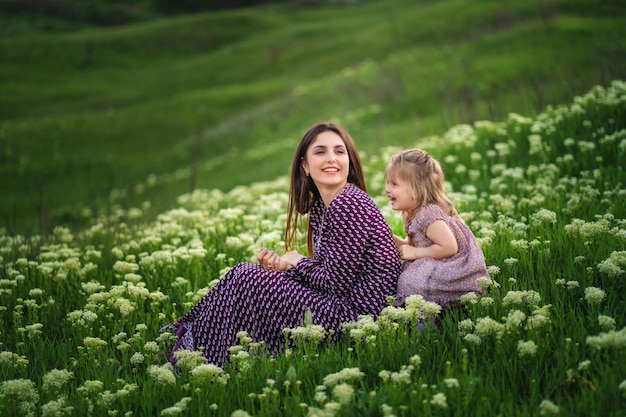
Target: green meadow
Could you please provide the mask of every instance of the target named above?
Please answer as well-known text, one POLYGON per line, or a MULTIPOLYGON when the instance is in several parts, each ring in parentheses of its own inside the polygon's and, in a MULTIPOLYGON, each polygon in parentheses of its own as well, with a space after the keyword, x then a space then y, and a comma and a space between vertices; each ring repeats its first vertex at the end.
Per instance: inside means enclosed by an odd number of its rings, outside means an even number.
POLYGON ((15 416, 499 416, 623 416, 626 412, 626 161, 625 6, 613 1, 397 1, 368 1, 354 6, 308 7, 277 6, 153 20, 124 27, 48 33, 4 30, 0 43, 0 216, 0 415, 15 416), (483 247, 492 281, 483 280, 485 296, 464 295, 460 308, 444 313, 416 296, 405 308, 387 307, 378 318, 366 316, 345 325, 338 343, 326 343, 327 331, 304 318, 300 327, 283 331, 291 347, 271 358, 261 342, 242 332, 223 369, 204 363, 200 355, 188 351, 179 360, 178 374, 165 360, 175 336, 158 330, 186 312, 236 263, 253 260, 260 246, 282 250, 290 163, 297 139, 312 123, 331 119, 347 127, 360 149, 370 193, 396 233, 402 233, 400 214, 392 211, 384 194, 383 170, 391 155, 402 148, 421 147, 431 152, 444 165, 449 195, 483 247), (422 332, 415 331, 418 317, 433 318, 422 332))
POLYGON ((438 134, 457 124, 485 120, 502 121, 512 111, 532 117, 550 105, 566 102, 595 85, 603 85, 624 77, 625 9, 619 1, 491 1, 396 1, 367 1, 355 6, 319 7, 277 6, 161 19, 115 28, 94 28, 71 32, 19 31, 7 22, 0 43, 0 224, 11 234, 49 233, 58 224, 79 228, 119 203, 125 209, 150 204, 152 216, 173 206, 176 195, 197 188, 218 188, 224 191, 255 180, 269 180, 288 171, 293 145, 308 127, 321 119, 344 123, 363 152, 373 154, 386 145, 411 146, 418 138, 438 134))

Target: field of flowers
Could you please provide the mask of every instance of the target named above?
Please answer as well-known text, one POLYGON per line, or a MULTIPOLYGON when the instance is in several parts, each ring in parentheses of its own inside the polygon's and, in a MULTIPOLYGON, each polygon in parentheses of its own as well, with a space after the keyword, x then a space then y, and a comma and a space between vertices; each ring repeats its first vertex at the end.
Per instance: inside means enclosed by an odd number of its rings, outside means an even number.
MULTIPOLYGON (((52 236, 0 236, 0 416, 277 416, 307 416, 510 415, 625 416, 626 407, 626 82, 616 81, 607 86, 597 86, 568 104, 550 107, 533 119, 512 113, 503 123, 483 121, 453 127, 440 137, 422 138, 415 145, 430 150, 444 164, 453 200, 483 246, 493 282, 484 282, 486 297, 464 296, 462 308, 442 314, 416 296, 405 309, 388 307, 376 321, 369 316, 347 325, 341 343, 324 344, 325 330, 304 319, 301 327, 285 330, 285 338, 296 340, 296 347, 275 357, 265 356, 262 343, 241 332, 238 345, 232 347, 230 364, 222 369, 205 363, 195 352, 180 356, 180 376, 174 372, 162 355, 172 346, 174 336, 157 330, 186 312, 237 262, 253 259, 260 246, 281 249, 286 210, 288 178, 238 187, 226 193, 215 190, 197 190, 179 197, 177 208, 148 221, 143 214, 148 205, 123 211, 112 196, 110 213, 78 233, 58 226, 52 236), (436 322, 417 333, 414 325, 419 314, 438 316, 436 322)), ((378 155, 363 155, 369 190, 397 234, 402 230, 399 214, 391 211, 384 193, 383 170, 394 148, 383 148, 378 155)))

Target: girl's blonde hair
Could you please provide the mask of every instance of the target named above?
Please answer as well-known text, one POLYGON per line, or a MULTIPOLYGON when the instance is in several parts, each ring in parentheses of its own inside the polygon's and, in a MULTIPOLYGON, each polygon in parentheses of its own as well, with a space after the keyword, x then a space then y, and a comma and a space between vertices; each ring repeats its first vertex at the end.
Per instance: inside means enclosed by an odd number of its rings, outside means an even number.
POLYGON ((385 171, 385 180, 391 180, 397 178, 408 183, 412 191, 412 196, 415 202, 414 208, 403 212, 403 218, 406 222, 412 220, 419 211, 427 204, 435 204, 439 206, 447 213, 452 216, 458 216, 458 213, 452 201, 448 198, 444 188, 444 173, 438 161, 431 156, 428 152, 418 149, 409 149, 396 154, 391 159, 385 171))

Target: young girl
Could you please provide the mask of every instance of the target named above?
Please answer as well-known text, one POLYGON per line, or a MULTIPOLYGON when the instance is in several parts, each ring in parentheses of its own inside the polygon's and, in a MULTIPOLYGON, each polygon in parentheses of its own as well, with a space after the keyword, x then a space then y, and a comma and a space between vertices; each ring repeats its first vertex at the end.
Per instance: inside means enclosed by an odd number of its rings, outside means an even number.
POLYGON ((411 149, 399 153, 393 156, 385 172, 386 186, 386 193, 394 210, 402 211, 406 239, 394 236, 403 264, 403 271, 399 277, 396 304, 401 306, 408 295, 419 294, 427 301, 435 302, 446 308, 463 295, 470 292, 481 293, 481 286, 477 283, 478 278, 489 277, 483 253, 475 237, 469 228, 459 216, 453 204, 444 192, 444 176, 440 164, 426 152, 418 149, 411 149))

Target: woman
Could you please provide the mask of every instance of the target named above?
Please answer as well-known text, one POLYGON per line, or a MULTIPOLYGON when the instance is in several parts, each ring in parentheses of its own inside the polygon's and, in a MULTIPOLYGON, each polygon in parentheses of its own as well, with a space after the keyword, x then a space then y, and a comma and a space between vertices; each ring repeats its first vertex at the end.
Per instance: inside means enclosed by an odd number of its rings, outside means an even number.
POLYGON ((232 268, 193 309, 176 322, 162 329, 175 328, 178 339, 169 361, 176 363, 174 353, 179 349, 202 350, 209 363, 220 365, 228 358, 229 348, 237 343, 236 333, 246 331, 255 341, 264 341, 268 354, 276 354, 284 345, 283 329, 297 327, 308 309, 314 323, 339 332, 343 323, 357 320, 359 315, 378 315, 386 304, 386 297, 394 294, 401 265, 392 232, 375 204, 367 194, 359 156, 352 138, 344 129, 334 123, 321 123, 313 126, 304 134, 296 150, 292 165, 289 205, 285 238, 287 252, 282 257, 264 248, 258 253, 259 264, 241 263, 232 268), (310 258, 289 249, 294 245, 300 216, 308 213, 307 241, 310 258))

